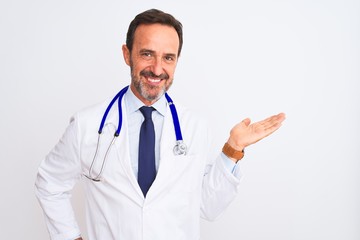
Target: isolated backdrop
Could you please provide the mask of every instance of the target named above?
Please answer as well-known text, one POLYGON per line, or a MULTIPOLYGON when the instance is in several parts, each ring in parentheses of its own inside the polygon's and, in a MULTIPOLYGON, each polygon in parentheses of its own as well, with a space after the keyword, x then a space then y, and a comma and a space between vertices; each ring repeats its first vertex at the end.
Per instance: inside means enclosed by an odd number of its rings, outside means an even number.
MULTIPOLYGON (((286 112, 287 119, 282 128, 266 140, 246 149, 246 158, 240 163, 245 175, 239 196, 215 223, 202 222, 202 239, 207 240, 320 240, 360 240, 360 51, 360 2, 355 0, 307 0, 199 1, 79 0, 49 1, 1 0, 0 5, 0 170, 1 176, 0 233, 2 239, 48 239, 41 210, 34 195, 33 186, 38 165, 62 135, 72 114, 81 109, 115 94, 120 88, 129 83, 129 70, 123 61, 121 51, 128 25, 136 14, 150 8, 158 8, 169 12, 182 21, 184 28, 184 45, 171 94, 174 100, 190 107, 207 116, 213 126, 216 144, 220 150, 232 126, 246 117, 256 121, 279 112, 286 112)), ((82 189, 80 184, 74 191, 74 204, 81 228, 85 229, 82 189)))

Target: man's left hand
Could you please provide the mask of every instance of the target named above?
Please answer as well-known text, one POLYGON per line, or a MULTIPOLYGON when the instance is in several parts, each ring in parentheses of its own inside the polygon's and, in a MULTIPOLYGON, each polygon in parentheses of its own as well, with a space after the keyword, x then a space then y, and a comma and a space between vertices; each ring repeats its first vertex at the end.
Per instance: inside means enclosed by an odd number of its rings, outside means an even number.
POLYGON ((248 117, 233 127, 230 132, 230 136, 228 140, 228 143, 230 146, 238 151, 242 151, 248 146, 255 143, 264 138, 268 136, 281 127, 282 122, 285 120, 285 113, 279 113, 263 120, 258 122, 252 123, 248 117))

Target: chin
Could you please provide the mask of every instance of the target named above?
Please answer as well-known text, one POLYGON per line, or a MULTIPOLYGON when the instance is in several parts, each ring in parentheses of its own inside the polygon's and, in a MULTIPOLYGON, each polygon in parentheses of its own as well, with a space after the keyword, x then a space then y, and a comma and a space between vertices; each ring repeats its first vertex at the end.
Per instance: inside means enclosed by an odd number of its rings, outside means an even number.
POLYGON ((162 97, 165 92, 162 88, 161 90, 160 90, 155 93, 149 94, 151 93, 147 92, 143 94, 142 94, 144 98, 150 101, 156 101, 162 97))

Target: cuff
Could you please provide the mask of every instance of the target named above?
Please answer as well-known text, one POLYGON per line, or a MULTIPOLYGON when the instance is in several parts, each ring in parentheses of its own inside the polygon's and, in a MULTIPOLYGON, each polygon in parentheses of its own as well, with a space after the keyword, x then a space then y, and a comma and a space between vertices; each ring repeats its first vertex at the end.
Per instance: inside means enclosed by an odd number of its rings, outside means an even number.
POLYGON ((231 173, 237 178, 240 179, 241 177, 240 166, 239 161, 236 163, 233 161, 222 152, 221 152, 220 156, 221 156, 222 161, 226 169, 231 173))

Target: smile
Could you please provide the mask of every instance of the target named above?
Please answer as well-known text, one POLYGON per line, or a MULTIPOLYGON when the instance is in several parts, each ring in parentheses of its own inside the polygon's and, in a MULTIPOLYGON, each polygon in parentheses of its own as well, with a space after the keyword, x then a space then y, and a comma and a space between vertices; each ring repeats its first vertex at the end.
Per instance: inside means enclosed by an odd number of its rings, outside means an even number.
POLYGON ((158 83, 163 79, 158 79, 148 78, 148 81, 152 83, 158 83))
POLYGON ((144 70, 140 72, 140 76, 142 76, 146 79, 148 83, 153 84, 159 84, 162 80, 166 80, 169 79, 169 75, 165 73, 163 73, 159 75, 157 75, 150 71, 144 70))

